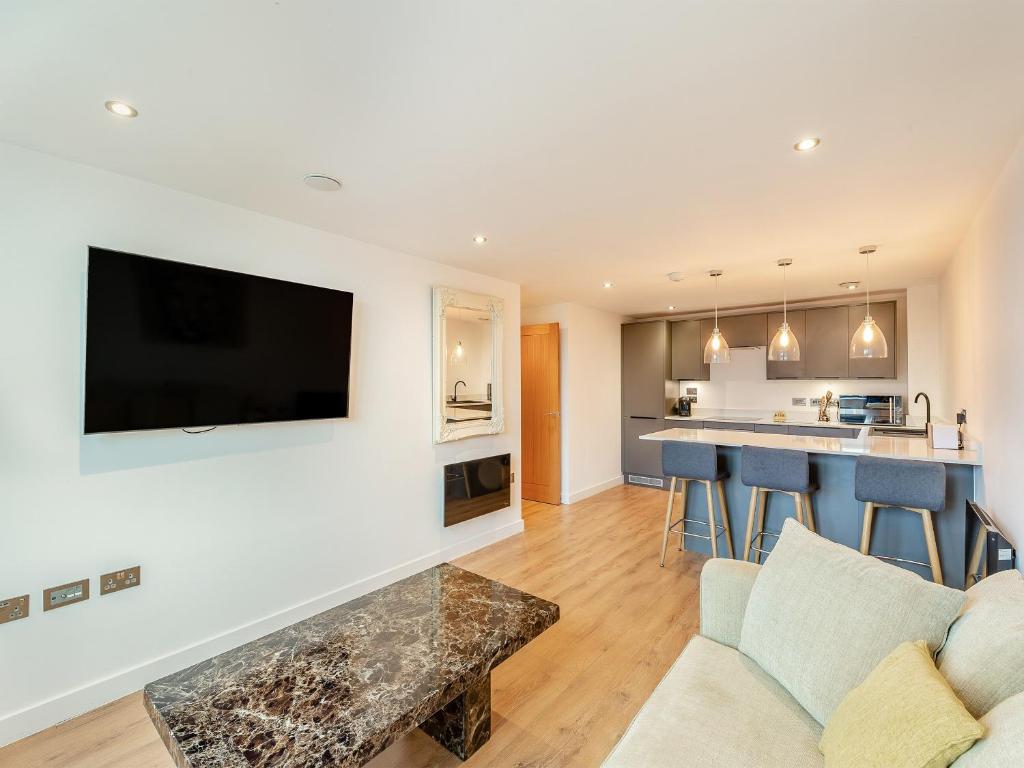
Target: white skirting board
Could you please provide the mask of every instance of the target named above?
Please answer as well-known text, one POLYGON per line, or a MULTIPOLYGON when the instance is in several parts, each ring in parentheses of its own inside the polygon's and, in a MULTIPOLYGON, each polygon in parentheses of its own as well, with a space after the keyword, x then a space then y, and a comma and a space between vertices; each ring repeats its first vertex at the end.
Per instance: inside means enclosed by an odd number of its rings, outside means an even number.
POLYGON ((563 494, 561 500, 563 504, 570 504, 575 503, 609 489, 617 486, 623 484, 623 476, 619 475, 610 479, 568 495, 563 494))
POLYGON ((150 682, 312 616, 384 586, 443 562, 456 558, 523 531, 524 522, 520 519, 466 541, 404 563, 300 604, 165 655, 12 713, 0 718, 0 747, 106 704, 140 689, 150 682))

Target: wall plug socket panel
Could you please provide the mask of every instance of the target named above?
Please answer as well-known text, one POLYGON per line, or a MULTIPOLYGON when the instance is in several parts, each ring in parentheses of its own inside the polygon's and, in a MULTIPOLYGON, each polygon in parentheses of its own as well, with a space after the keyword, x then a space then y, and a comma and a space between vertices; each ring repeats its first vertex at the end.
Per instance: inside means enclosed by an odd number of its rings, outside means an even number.
POLYGON ((141 585, 141 566, 135 566, 130 568, 125 569, 101 575, 100 579, 101 595, 122 591, 129 588, 141 585))
POLYGON ((820 406, 821 400, 821 398, 812 398, 810 401, 810 405, 817 407, 820 406))
POLYGON ((797 407, 801 406, 805 407, 808 405, 808 401, 806 397, 793 397, 792 400, 792 406, 797 407))
POLYGON ((6 623, 26 618, 30 615, 30 599, 29 595, 22 595, 22 596, 7 598, 0 601, 0 624, 6 623))
POLYGON ((88 600, 90 595, 89 579, 84 579, 44 590, 43 595, 43 612, 63 607, 88 600))

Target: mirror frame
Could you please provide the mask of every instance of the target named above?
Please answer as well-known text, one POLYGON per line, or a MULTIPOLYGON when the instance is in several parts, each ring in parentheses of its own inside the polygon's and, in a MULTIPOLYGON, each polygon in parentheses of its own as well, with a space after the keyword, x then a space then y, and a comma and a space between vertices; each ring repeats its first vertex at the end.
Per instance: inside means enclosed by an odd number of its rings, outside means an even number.
POLYGON ((504 432, 504 420, 502 356, 504 300, 498 297, 473 293, 443 286, 433 286, 433 442, 437 444, 479 435, 496 434, 504 432), (491 377, 492 407, 491 418, 448 424, 446 418, 447 362, 448 354, 446 338, 447 316, 448 309, 453 306, 488 312, 491 320, 492 342, 491 377))

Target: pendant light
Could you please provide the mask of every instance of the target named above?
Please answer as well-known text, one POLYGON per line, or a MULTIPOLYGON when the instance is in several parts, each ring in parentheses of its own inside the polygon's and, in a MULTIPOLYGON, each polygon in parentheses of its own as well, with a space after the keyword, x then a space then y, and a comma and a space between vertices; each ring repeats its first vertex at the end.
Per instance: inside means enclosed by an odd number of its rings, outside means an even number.
POLYGON ((869 258, 876 250, 876 246, 864 246, 858 250, 865 258, 866 312, 864 320, 852 337, 850 345, 850 358, 868 358, 872 359, 888 357, 888 345, 883 333, 870 315, 870 285, 869 258))
POLYGON ((800 348, 798 340, 788 325, 788 299, 786 287, 786 267, 792 264, 792 259, 780 259, 777 263, 783 270, 784 298, 784 308, 783 321, 774 336, 769 347, 768 360, 773 361, 800 361, 800 348))
POLYGON ((714 270, 709 272, 709 276, 715 278, 715 324, 712 334, 705 347, 704 354, 704 362, 713 364, 726 363, 730 362, 730 349, 718 326, 718 279, 723 274, 721 270, 714 270))

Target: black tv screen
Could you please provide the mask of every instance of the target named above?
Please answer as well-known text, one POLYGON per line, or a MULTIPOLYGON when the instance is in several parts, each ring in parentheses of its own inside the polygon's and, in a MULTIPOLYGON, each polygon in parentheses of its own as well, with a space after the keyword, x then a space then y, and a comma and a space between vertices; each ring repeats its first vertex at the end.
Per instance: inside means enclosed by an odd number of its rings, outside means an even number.
POLYGON ((84 432, 95 433, 347 417, 353 295, 347 292, 91 247, 89 251, 84 412, 84 432))

